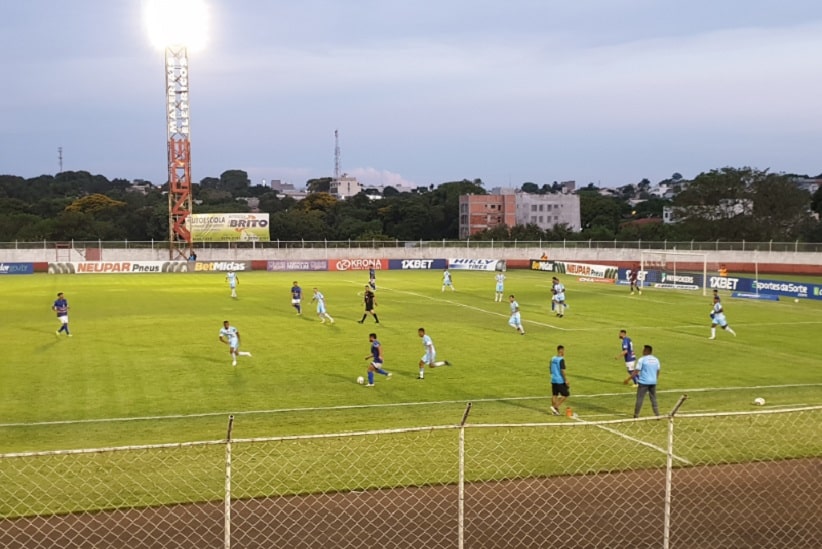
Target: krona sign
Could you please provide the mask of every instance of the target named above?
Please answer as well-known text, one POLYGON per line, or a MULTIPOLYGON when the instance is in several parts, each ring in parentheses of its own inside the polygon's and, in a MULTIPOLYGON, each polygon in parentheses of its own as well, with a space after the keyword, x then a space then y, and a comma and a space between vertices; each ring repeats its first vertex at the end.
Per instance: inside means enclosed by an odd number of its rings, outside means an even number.
POLYGON ((329 264, 333 266, 333 270, 341 271, 354 270, 365 270, 373 268, 380 271, 383 267, 382 260, 378 259, 358 259, 342 259, 335 261, 331 261, 329 264))

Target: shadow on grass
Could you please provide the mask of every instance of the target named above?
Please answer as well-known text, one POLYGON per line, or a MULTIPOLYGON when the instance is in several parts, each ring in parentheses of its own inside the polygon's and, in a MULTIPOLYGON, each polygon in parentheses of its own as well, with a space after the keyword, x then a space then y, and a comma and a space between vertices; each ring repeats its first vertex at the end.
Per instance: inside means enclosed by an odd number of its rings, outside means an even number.
POLYGON ((51 334, 50 335, 43 344, 36 347, 34 352, 41 353, 47 352, 60 343, 60 340, 64 338, 68 340, 67 336, 62 334, 58 335, 53 331, 47 333, 51 334))

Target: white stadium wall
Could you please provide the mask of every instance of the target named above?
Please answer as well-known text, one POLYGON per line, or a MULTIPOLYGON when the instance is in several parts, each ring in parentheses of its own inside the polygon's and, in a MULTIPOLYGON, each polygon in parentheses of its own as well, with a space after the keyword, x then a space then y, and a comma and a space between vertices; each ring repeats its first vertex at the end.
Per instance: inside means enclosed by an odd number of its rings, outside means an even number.
MULTIPOLYGON (((533 247, 472 247, 477 244, 472 242, 470 248, 459 246, 444 247, 428 245, 424 246, 349 248, 200 248, 196 250, 199 261, 301 260, 346 258, 423 259, 442 257, 473 259, 487 259, 524 260, 538 258, 545 254, 552 260, 613 264, 628 264, 640 261, 640 249, 533 247)), ((0 249, 0 262, 38 262, 102 260, 107 261, 168 261, 168 251, 163 249, 137 248, 107 248, 103 242, 103 248, 93 248, 94 254, 83 248, 70 248, 58 250, 49 247, 0 249)), ((771 271, 780 266, 785 267, 784 272, 822 273, 822 252, 705 251, 706 261, 710 264, 726 264, 730 271, 745 271, 740 267, 755 264, 772 266, 771 271), (806 268, 791 268, 791 266, 806 266, 806 268)))

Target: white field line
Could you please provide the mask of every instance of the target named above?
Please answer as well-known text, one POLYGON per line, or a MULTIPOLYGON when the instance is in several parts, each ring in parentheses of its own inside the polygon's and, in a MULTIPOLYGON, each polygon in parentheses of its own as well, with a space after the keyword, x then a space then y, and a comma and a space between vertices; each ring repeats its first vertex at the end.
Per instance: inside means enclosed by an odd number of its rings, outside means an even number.
MULTIPOLYGON (((379 287, 382 289, 449 304, 470 309, 492 315, 508 318, 511 315, 488 310, 478 307, 461 303, 447 299, 437 298, 414 292, 394 289, 387 287, 379 287)), ((750 323, 734 323, 734 326, 743 326, 756 327, 779 326, 817 325, 822 324, 822 320, 816 321, 776 322, 750 323)), ((597 326, 586 328, 566 328, 529 319, 523 319, 521 322, 554 329, 567 332, 592 332, 601 330, 602 326, 597 326)), ((652 330, 654 329, 669 330, 698 329, 702 329, 707 326, 704 322, 699 324, 693 324, 674 326, 637 326, 632 329, 652 330)), ((671 302, 660 301, 655 301, 659 303, 672 304, 671 302)))
MULTIPOLYGON (((69 425, 79 425, 83 424, 188 419, 225 416, 232 415, 266 415, 297 412, 337 411, 386 408, 416 407, 438 405, 451 405, 484 402, 508 402, 532 400, 550 400, 550 395, 474 399, 407 402, 378 404, 344 405, 321 407, 311 407, 237 411, 227 411, 190 414, 178 414, 149 416, 50 421, 34 422, 0 423, 0 428, 42 426, 69 425)), ((657 393, 686 393, 767 389, 801 388, 808 387, 821 387, 822 383, 815 384, 792 384, 736 387, 679 389, 657 390, 657 393)), ((574 395, 574 399, 592 399, 606 397, 616 397, 634 396, 633 392, 621 392, 617 393, 603 393, 587 395, 574 395)))
MULTIPOLYGON (((667 455, 667 450, 661 447, 631 436, 626 435, 617 430, 604 425, 594 425, 596 427, 612 434, 614 434, 624 439, 647 447, 660 452, 665 455, 667 455)), ((689 465, 692 463, 688 460, 672 453, 672 458, 689 465)), ((576 416, 572 418, 581 423, 589 425, 593 425, 589 422, 582 419, 576 416)), ((665 416, 660 416, 660 420, 665 418, 665 416)))
MULTIPOLYGON (((408 295, 457 306, 484 313, 505 318, 509 318, 510 314, 506 314, 493 311, 474 306, 461 303, 447 299, 438 298, 414 292, 394 289, 386 287, 379 287, 382 289, 408 295)), ((573 331, 569 329, 550 324, 527 319, 523 319, 521 322, 555 329, 562 331, 573 331)))

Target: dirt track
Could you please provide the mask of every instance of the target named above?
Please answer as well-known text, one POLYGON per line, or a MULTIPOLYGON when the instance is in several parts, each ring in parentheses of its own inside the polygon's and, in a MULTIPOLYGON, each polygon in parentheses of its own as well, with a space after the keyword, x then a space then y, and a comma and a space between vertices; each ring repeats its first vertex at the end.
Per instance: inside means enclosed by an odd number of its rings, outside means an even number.
MULTIPOLYGON (((664 471, 659 470, 487 483, 465 486, 465 548, 661 548, 663 543, 664 471)), ((822 458, 780 462, 677 469, 673 477, 671 548, 822 548, 822 458)), ((444 486, 287 497, 233 502, 231 513, 232 547, 245 548, 407 548, 457 547, 457 491, 455 486, 444 486)), ((222 502, 39 518, 0 521, 0 547, 7 548, 223 548, 224 518, 222 502)))

